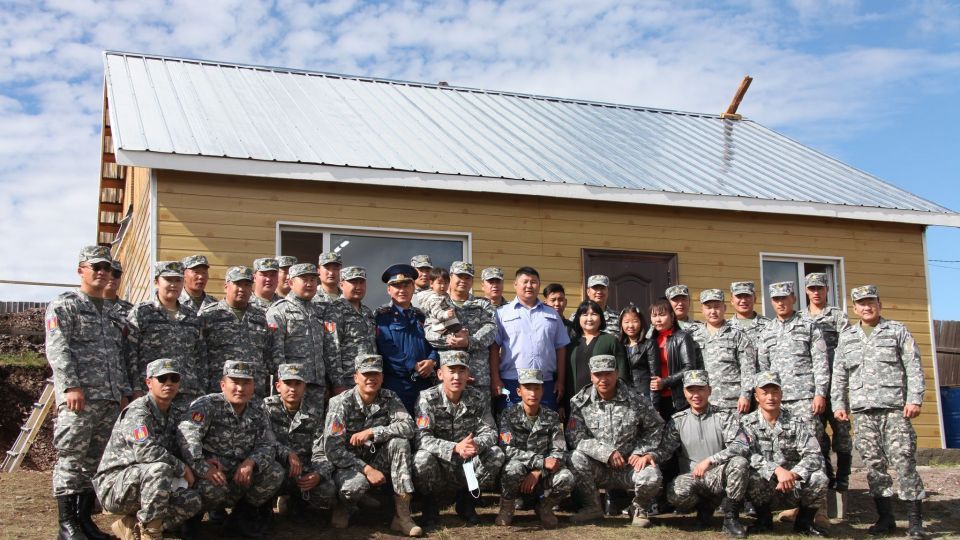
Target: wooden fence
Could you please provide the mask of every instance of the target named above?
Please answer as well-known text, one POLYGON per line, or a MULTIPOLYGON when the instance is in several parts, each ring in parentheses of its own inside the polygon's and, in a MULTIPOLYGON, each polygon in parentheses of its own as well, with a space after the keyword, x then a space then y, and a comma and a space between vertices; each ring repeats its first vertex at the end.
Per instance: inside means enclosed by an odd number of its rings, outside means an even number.
POLYGON ((46 308, 48 302, 31 302, 9 301, 0 301, 0 314, 15 313, 34 308, 46 308))

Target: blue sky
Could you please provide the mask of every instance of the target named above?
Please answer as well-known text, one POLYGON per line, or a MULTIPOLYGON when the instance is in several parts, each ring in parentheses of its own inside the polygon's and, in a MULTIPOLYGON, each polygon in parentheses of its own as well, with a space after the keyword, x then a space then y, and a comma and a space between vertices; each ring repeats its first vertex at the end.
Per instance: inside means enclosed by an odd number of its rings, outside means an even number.
MULTIPOLYGON (((692 111, 723 111, 744 73, 756 78, 740 110, 746 116, 899 186, 955 210, 960 210, 960 191, 955 187, 960 163, 960 3, 940 1, 728 1, 722 2, 566 0, 540 1, 360 2, 348 0, 309 3, 249 0, 138 2, 82 0, 0 0, 0 228, 4 233, 0 253, 5 263, 0 278, 73 283, 77 248, 94 240, 100 119, 102 112, 102 50, 109 49, 291 67, 524 92, 692 111)), ((935 318, 960 319, 960 262, 930 263, 935 318)), ((933 227, 928 236, 929 259, 960 261, 960 231, 933 227)), ((49 298, 56 290, 0 285, 0 299, 49 298)))

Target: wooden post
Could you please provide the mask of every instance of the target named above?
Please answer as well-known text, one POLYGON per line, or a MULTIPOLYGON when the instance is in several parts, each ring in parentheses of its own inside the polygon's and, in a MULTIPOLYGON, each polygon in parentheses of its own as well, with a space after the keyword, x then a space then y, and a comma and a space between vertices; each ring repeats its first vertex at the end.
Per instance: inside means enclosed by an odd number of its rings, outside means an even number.
POLYGON ((721 114, 721 118, 725 119, 736 120, 742 119, 742 115, 736 113, 753 79, 748 75, 743 78, 743 79, 732 100, 726 112, 721 114))

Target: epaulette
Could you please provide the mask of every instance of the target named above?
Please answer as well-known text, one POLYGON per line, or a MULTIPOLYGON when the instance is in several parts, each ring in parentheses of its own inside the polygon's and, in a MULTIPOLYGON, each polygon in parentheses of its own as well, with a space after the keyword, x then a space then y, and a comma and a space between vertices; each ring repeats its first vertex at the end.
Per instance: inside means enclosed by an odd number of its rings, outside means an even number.
POLYGON ((677 419, 687 415, 689 413, 690 409, 689 408, 673 413, 670 418, 677 419))
POLYGON ((374 312, 375 316, 377 316, 388 313, 393 310, 392 304, 384 304, 375 309, 374 312))

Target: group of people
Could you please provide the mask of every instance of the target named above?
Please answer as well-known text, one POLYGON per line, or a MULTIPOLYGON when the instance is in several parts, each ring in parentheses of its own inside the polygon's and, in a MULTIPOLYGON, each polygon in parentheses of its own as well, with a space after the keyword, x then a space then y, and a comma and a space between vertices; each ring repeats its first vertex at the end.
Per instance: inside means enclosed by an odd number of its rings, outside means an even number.
POLYGON ((110 527, 119 538, 162 538, 165 529, 195 539, 204 515, 248 539, 266 535, 276 510, 291 516, 327 510, 332 528, 347 528, 353 515, 380 505, 379 492, 393 494, 392 531, 415 537, 437 524, 442 507, 452 502, 464 523, 479 524, 475 505, 484 489, 501 492, 496 525, 510 525, 518 508, 532 508, 545 528, 558 526, 557 505, 570 505, 572 523, 585 523, 625 509, 635 526, 646 527, 658 512, 692 513, 704 528, 720 506, 725 533, 740 538, 749 533, 739 517, 747 503, 756 515, 751 531, 771 530, 773 509, 795 508, 794 532, 825 537, 829 533, 816 518, 828 489, 847 490, 854 445, 862 457, 879 518, 868 531, 881 535, 895 530, 891 466, 897 471, 899 497, 908 503, 909 536, 921 539, 923 484, 915 468, 916 438, 910 419, 919 415, 925 385, 917 345, 903 324, 882 318, 878 288, 867 284, 850 291, 858 322, 828 303, 827 276, 815 273, 805 276, 806 310, 797 312, 794 282, 771 283, 768 293, 777 316, 768 319, 754 312, 755 284, 735 281, 729 288, 735 315, 727 320, 725 292, 707 289, 699 294, 703 322, 691 318, 689 288, 673 285, 645 311, 632 304, 617 312, 608 303, 609 277, 597 274, 586 279, 587 297, 567 320, 565 290, 555 282, 542 289, 538 270, 523 266, 514 273, 514 301, 504 300, 504 271, 494 266, 481 271, 483 297, 473 295, 474 265, 458 260, 448 268, 433 267, 427 254, 389 267, 380 275, 391 301, 373 310, 363 303, 368 277, 364 267, 344 266, 339 252, 321 253, 317 265, 288 256, 255 259, 252 267, 234 266, 225 272, 223 300, 206 294, 210 265, 203 254, 155 264, 156 296, 135 306, 117 298, 123 268, 104 246, 82 248, 78 265, 80 287, 50 302, 45 318, 47 355, 54 374, 57 408, 54 442, 59 454, 52 481, 59 512, 59 538, 108 538, 91 519, 95 501, 118 518, 110 527), (412 518, 413 501, 421 510, 419 522, 412 518))

